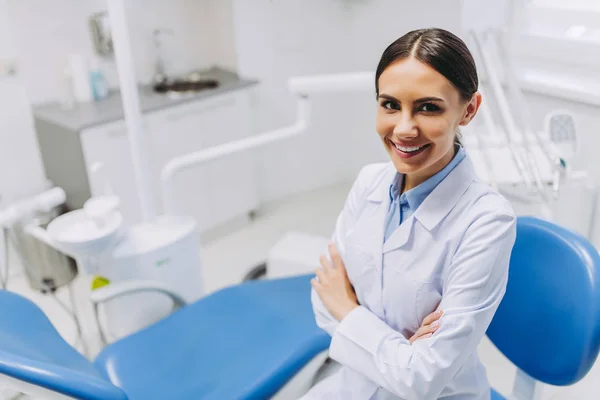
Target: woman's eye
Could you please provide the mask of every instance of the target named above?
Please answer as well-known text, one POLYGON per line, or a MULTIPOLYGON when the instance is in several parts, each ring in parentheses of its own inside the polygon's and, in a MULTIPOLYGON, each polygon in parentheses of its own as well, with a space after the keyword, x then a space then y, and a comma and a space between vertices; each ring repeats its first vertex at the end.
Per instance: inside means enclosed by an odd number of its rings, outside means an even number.
POLYGON ((382 107, 388 110, 399 110, 399 107, 397 103, 389 101, 385 101, 381 103, 381 105, 382 107))
POLYGON ((430 103, 424 103, 419 109, 419 111, 428 112, 436 112, 442 110, 437 105, 430 103))

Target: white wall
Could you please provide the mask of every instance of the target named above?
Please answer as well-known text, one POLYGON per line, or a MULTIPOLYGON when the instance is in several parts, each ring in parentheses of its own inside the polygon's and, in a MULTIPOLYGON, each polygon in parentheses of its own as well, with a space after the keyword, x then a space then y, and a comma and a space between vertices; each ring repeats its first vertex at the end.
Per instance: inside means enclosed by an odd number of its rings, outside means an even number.
MULTIPOLYGON (((298 75, 364 70, 374 70, 382 52, 388 44, 410 30, 427 26, 438 26, 460 33, 460 0, 442 2, 431 0, 417 2, 392 0, 290 0, 282 1, 260 0, 233 0, 233 9, 238 67, 241 74, 258 78, 261 83, 261 90, 257 96, 256 129, 260 131, 291 123, 294 117, 295 105, 285 86, 288 77, 298 75)), ((354 178, 359 168, 366 163, 385 159, 385 154, 374 129, 375 101, 373 93, 361 95, 345 95, 314 97, 312 125, 306 135, 286 144, 275 145, 260 152, 260 191, 264 200, 270 200, 354 178)))
MULTIPOLYGON (((0 76, 0 208, 21 197, 35 194, 44 184, 44 176, 39 151, 33 130, 31 112, 28 99, 22 82, 19 77, 11 76, 0 76)), ((9 22, 10 21, 6 0, 0 0, 0 62, 13 62, 15 55, 15 48, 9 22)))
MULTIPOLYGON (((60 91, 59 77, 62 72, 66 56, 70 53, 80 53, 90 58, 97 58, 111 85, 116 88, 118 81, 114 60, 98 58, 94 52, 88 22, 89 17, 96 12, 106 11, 106 0, 8 0, 21 76, 33 104, 55 100, 60 91)), ((153 29, 166 28, 173 31, 173 37, 166 37, 164 51, 168 73, 181 73, 215 64, 236 68, 230 34, 231 26, 224 4, 225 17, 222 9, 214 6, 218 0, 127 0, 127 6, 130 32, 138 81, 149 82, 154 74, 155 53, 152 36, 153 29)))
MULTIPOLYGON (((9 78, 0 78, 0 179, 0 207, 22 197, 37 193, 42 190, 45 179, 33 126, 30 104, 34 104, 57 100, 61 93, 59 76, 62 72, 66 56, 70 53, 79 53, 95 59, 87 18, 94 13, 106 10, 106 0, 0 0, 0 59, 16 59, 19 75, 9 78)), ((167 68, 169 73, 180 73, 216 64, 235 70, 235 57, 230 3, 213 0, 127 0, 130 31, 138 80, 148 82, 153 75, 155 53, 152 40, 152 31, 157 28, 170 28, 175 34, 166 44, 167 68)), ((114 59, 98 59, 112 87, 117 87, 118 81, 114 59)))

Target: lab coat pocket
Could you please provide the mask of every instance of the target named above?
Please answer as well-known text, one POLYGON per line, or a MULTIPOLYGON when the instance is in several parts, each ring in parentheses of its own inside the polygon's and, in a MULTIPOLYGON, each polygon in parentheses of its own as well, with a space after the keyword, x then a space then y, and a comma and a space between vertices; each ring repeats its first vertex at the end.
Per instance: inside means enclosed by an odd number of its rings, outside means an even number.
POLYGON ((434 278, 429 282, 423 282, 420 286, 417 294, 416 311, 418 323, 418 326, 420 326, 425 317, 437 309, 442 297, 441 290, 442 283, 440 278, 434 278))
POLYGON ((412 336, 420 326, 424 318, 435 309, 441 298, 437 290, 437 280, 428 281, 420 280, 409 274, 399 270, 393 270, 384 278, 385 282, 386 313, 392 318, 394 327, 399 330, 407 337, 412 336))
POLYGON ((423 283, 413 278, 407 274, 396 270, 389 274, 384 284, 387 301, 386 313, 394 318, 397 327, 401 329, 403 334, 408 337, 418 329, 419 323, 416 312, 419 292, 423 283))
POLYGON ((372 276, 371 272, 375 271, 375 260, 373 252, 360 245, 350 242, 347 247, 344 259, 344 262, 349 279, 354 288, 360 303, 364 305, 366 298, 365 300, 366 294, 372 290, 372 276))

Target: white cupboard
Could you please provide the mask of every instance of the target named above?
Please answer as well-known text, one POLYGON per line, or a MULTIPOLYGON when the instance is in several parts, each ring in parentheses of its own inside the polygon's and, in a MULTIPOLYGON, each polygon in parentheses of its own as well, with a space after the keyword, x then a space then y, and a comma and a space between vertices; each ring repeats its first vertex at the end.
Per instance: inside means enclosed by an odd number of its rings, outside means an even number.
MULTIPOLYGON (((188 102, 144 114, 144 130, 149 136, 149 149, 154 178, 152 182, 156 199, 162 211, 162 200, 160 196, 160 172, 163 166, 174 157, 247 137, 252 133, 250 115, 249 90, 238 90, 188 102)), ((236 218, 246 215, 258 208, 258 199, 254 157, 253 153, 240 153, 183 171, 174 178, 174 196, 179 211, 192 216, 197 220, 200 232, 204 232, 236 218)), ((103 172, 108 179, 114 192, 121 200, 121 209, 127 222, 135 222, 140 220, 139 200, 131 160, 130 149, 124 121, 122 120, 85 129, 81 133, 81 141, 91 193, 96 194, 103 189, 103 174, 93 174, 94 163, 103 163, 103 172)))

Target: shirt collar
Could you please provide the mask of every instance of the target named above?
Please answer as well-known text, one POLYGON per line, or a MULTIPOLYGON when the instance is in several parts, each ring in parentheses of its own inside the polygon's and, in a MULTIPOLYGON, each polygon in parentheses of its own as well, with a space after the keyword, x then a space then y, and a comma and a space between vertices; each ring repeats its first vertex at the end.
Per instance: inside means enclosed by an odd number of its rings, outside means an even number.
MULTIPOLYGON (((466 154, 464 148, 457 144, 457 150, 452 160, 440 171, 417 186, 405 192, 400 196, 399 201, 401 203, 407 203, 411 210, 415 210, 422 204, 425 199, 438 185, 441 181, 445 179, 456 166, 465 158, 466 154)), ((390 201, 392 201, 397 198, 404 178, 403 174, 397 173, 389 189, 390 201)))
MULTIPOLYGON (((473 181, 477 181, 478 179, 473 166, 469 159, 468 155, 465 150, 465 157, 449 174, 446 179, 442 180, 414 213, 414 217, 429 231, 433 229, 447 216, 468 189, 473 181)), ((368 202, 381 204, 385 199, 389 200, 389 193, 390 183, 398 172, 391 161, 386 163, 386 167, 379 175, 374 178, 372 183, 365 193, 368 202)))

